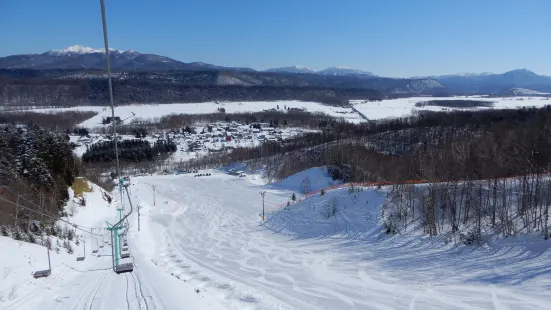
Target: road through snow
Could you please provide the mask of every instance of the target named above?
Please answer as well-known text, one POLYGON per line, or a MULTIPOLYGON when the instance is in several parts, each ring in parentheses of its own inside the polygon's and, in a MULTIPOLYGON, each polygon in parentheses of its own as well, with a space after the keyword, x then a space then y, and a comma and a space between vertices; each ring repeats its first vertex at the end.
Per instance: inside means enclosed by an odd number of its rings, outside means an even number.
MULTIPOLYGON (((524 286, 480 280, 490 265, 505 263, 499 258, 508 253, 466 253, 464 257, 447 255, 451 250, 433 246, 420 238, 396 237, 401 238, 373 243, 336 236, 321 238, 295 238, 276 233, 264 227, 260 220, 262 201, 259 192, 267 189, 266 206, 280 205, 288 200, 290 192, 254 185, 243 179, 216 173, 209 177, 175 176, 142 177, 134 179, 133 197, 142 207, 142 232, 136 232, 137 225, 132 225, 131 238, 136 246, 134 253, 142 259, 152 262, 174 278, 193 286, 196 292, 208 299, 213 299, 227 309, 545 309, 551 303, 551 298, 537 289, 547 287, 548 283, 539 286, 531 282, 524 286), (451 262, 457 263, 462 269, 467 262, 472 267, 471 271, 455 270, 451 262), (152 206, 152 185, 156 188, 156 207, 152 206)), ((523 253, 512 249, 509 254, 514 258, 523 253)))

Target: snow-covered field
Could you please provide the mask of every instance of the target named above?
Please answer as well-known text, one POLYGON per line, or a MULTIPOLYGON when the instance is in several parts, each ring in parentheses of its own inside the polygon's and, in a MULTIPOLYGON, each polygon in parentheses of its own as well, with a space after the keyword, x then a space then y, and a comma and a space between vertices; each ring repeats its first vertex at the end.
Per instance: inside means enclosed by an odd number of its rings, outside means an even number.
MULTIPOLYGON (((314 113, 319 112, 335 117, 341 117, 352 122, 361 122, 362 118, 350 108, 345 108, 330 106, 315 102, 291 101, 265 101, 261 102, 221 102, 217 103, 213 102, 191 103, 155 104, 135 104, 115 107, 115 115, 124 120, 132 117, 146 120, 160 117, 172 114, 203 114, 218 113, 218 108, 224 108, 226 113, 230 114, 235 113, 262 112, 263 110, 278 109, 284 112, 284 107, 291 108, 305 109, 308 112, 314 113)), ((95 111, 100 114, 80 124, 80 126, 90 128, 103 126, 101 122, 103 118, 111 116, 111 111, 110 107, 100 106, 77 106, 79 107, 33 110, 33 112, 49 113, 60 111, 72 111, 76 110, 85 111, 95 111)))
MULTIPOLYGON (((430 110, 431 111, 448 111, 454 109, 433 106, 415 107, 416 103, 421 101, 440 100, 452 100, 465 99, 487 101, 495 102, 491 109, 515 109, 525 107, 541 107, 551 104, 551 100, 541 97, 521 97, 499 98, 458 97, 415 97, 411 98, 404 98, 389 100, 385 100, 378 102, 366 102, 363 100, 351 100, 351 104, 361 113, 365 115, 368 119, 373 120, 387 118, 393 118, 411 115, 416 111, 430 110)), ((480 109, 489 109, 487 108, 477 108, 480 109)))
MULTIPOLYGON (((529 236, 490 240, 484 247, 455 245, 414 233, 391 236, 381 234, 379 213, 386 198, 386 189, 366 188, 355 195, 342 188, 301 200, 303 181, 308 176, 313 190, 333 183, 322 169, 312 169, 268 186, 210 169, 211 176, 172 175, 136 177, 131 180, 130 193, 135 206, 141 206, 139 232, 137 212, 130 216, 129 244, 136 268, 133 274, 117 275, 109 270, 110 262, 108 247, 101 249, 98 256, 88 255, 86 261, 77 263, 70 255, 55 255, 53 275, 45 279, 33 280, 28 273, 31 268, 7 280, 10 284, 2 286, 3 294, 17 283, 21 288, 14 299, 0 302, 1 309, 548 309, 551 302, 551 273, 549 241, 529 236), (266 209, 270 211, 265 222, 261 221, 262 204, 261 191, 266 191, 265 200, 266 209), (277 208, 289 201, 294 192, 300 200, 286 208, 277 208)), ((103 202, 90 199, 86 207, 73 220, 96 226, 104 226, 103 219, 112 220, 116 211, 103 202)), ((21 265, 24 258, 38 256, 43 249, 36 249, 31 245, 22 245, 12 258, 0 260, 2 264, 21 265)), ((15 249, 19 244, 0 238, 2 249, 15 249)))
MULTIPOLYGON (((204 114, 217 113, 219 108, 224 108, 227 114, 238 113, 259 112, 272 109, 283 111, 285 107, 303 109, 308 112, 315 113, 323 113, 330 116, 344 119, 349 122, 356 123, 366 122, 361 113, 369 120, 398 117, 410 115, 417 111, 427 110, 436 111, 448 111, 453 109, 432 106, 420 107, 414 107, 418 101, 443 100, 472 99, 495 102, 493 109, 512 109, 524 107, 540 107, 551 104, 551 99, 544 97, 518 97, 496 98, 483 98, 475 96, 463 97, 417 97, 368 102, 364 100, 351 100, 350 104, 355 108, 330 106, 315 102, 291 101, 236 102, 218 102, 158 104, 134 104, 115 107, 115 114, 127 123, 134 119, 151 120, 172 114, 204 114)), ((102 119, 111 116, 110 106, 79 106, 68 108, 40 109, 31 110, 34 112, 47 113, 62 111, 95 111, 99 114, 79 124, 79 126, 89 128, 102 127, 102 119)))

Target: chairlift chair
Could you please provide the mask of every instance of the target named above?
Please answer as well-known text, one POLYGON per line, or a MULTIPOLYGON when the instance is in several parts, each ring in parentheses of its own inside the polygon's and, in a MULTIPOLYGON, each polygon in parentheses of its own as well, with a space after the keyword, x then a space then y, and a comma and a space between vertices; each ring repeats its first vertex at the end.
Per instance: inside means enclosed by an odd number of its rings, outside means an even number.
POLYGON ((83 256, 77 257, 76 259, 77 261, 81 261, 85 260, 86 251, 85 250, 85 242, 86 241, 82 240, 83 244, 83 256))
POLYGON ((44 270, 36 271, 33 273, 33 277, 36 278, 49 277, 47 276, 51 275, 51 271, 49 268, 48 270, 44 270))
POLYGON ((116 266, 115 267, 115 272, 118 274, 122 273, 131 272, 133 271, 133 267, 134 267, 133 263, 123 263, 125 264, 120 264, 116 266))
POLYGON ((49 249, 50 248, 46 247, 47 249, 48 259, 49 269, 36 271, 33 273, 33 277, 35 278, 39 278, 48 277, 50 274, 51 276, 51 265, 49 249))
POLYGON ((128 247, 124 247, 123 246, 122 251, 128 251, 128 247))
POLYGON ((130 258, 130 253, 126 252, 127 253, 123 253, 119 256, 122 258, 130 258))

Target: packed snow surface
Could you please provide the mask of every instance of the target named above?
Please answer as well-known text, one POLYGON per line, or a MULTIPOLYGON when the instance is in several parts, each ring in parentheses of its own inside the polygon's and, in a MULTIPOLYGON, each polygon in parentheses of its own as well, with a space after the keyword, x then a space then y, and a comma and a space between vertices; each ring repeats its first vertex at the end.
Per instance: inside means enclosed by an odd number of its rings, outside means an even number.
MULTIPOLYGON (((439 238, 432 238, 414 233, 390 236, 381 233, 380 213, 387 189, 366 188, 356 191, 345 188, 332 190, 305 198, 298 194, 299 202, 277 209, 288 201, 301 178, 322 179, 327 177, 323 169, 311 169, 282 181, 268 186, 250 183, 247 179, 213 170, 208 171, 212 176, 175 175, 136 177, 131 179, 130 193, 135 207, 140 206, 140 231, 136 211, 130 217, 129 245, 136 267, 133 273, 119 276, 109 270, 110 260, 108 246, 78 264, 70 255, 55 255, 53 273, 49 278, 34 280, 29 275, 30 267, 16 276, 8 275, 9 284, 2 283, 2 296, 9 296, 10 286, 21 285, 16 298, 0 302, 0 309, 549 309, 551 281, 549 241, 529 236, 490 240, 483 246, 457 246, 439 238), (265 222, 261 222, 262 204, 261 191, 266 191, 265 206, 270 211, 265 222)), ((0 258, 0 263, 19 267, 29 256, 36 261, 43 250, 26 244, 10 258, 0 258)), ((106 215, 86 208, 87 225, 102 226, 106 215)), ((108 220, 113 220, 114 208, 99 200, 92 204, 110 210, 108 220)), ((18 243, 1 238, 3 249, 14 250, 18 243)))
MULTIPOLYGON (((548 261, 551 256, 545 240, 521 238, 495 242, 486 247, 455 247, 440 240, 427 238, 417 234, 388 237, 380 232, 379 213, 386 194, 384 190, 366 189, 354 197, 345 189, 329 191, 323 196, 317 195, 270 214, 264 225, 260 220, 262 201, 259 192, 266 189, 265 203, 268 209, 286 203, 292 192, 269 186, 253 185, 244 179, 211 171, 213 175, 208 177, 176 176, 142 177, 134 179, 138 199, 143 207, 142 220, 146 227, 141 233, 133 234, 139 256, 150 260, 161 269, 218 300, 224 308, 285 309, 492 309, 545 309, 551 299, 545 292, 550 286, 548 261), (337 206, 335 215, 327 216, 328 205, 334 200, 337 206), (156 206, 152 206, 152 189, 154 185, 157 197, 156 206)), ((320 171, 315 169, 302 175, 315 179, 320 171)), ((297 184, 292 179, 279 184, 297 184)))

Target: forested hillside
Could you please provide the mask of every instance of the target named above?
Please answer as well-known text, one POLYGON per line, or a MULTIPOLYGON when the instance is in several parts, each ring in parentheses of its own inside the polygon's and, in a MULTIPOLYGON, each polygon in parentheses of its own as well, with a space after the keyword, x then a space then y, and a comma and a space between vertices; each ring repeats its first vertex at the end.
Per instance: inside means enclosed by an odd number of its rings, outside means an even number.
MULTIPOLYGON (((32 202, 40 211, 55 215, 59 213, 64 203, 69 197, 68 188, 73 182, 75 177, 79 175, 81 170, 79 160, 74 157, 68 142, 68 137, 64 135, 59 135, 43 129, 36 125, 18 128, 10 126, 2 125, 0 131, 0 184, 3 188, 1 198, 17 203, 18 195, 26 201, 32 202)), ((0 224, 16 224, 15 216, 17 212, 20 220, 17 224, 21 225, 30 219, 41 220, 39 216, 30 212, 16 209, 14 205, 4 201, 0 201, 0 224)))
MULTIPOLYGON (((113 90, 116 103, 157 103, 221 101, 251 101, 294 100, 313 101, 331 104, 346 104, 349 99, 379 100, 390 94, 431 94, 442 89, 437 81, 429 79, 399 79, 364 76, 327 76, 323 75, 255 72, 189 71, 139 72, 134 71, 114 73, 113 90)), ((105 73, 95 70, 64 70, 60 69, 46 70, 12 69, 0 69, 0 106, 8 107, 25 106, 65 106, 103 104, 108 100, 107 81, 105 73)))

